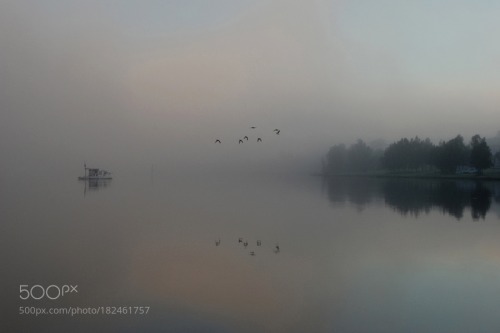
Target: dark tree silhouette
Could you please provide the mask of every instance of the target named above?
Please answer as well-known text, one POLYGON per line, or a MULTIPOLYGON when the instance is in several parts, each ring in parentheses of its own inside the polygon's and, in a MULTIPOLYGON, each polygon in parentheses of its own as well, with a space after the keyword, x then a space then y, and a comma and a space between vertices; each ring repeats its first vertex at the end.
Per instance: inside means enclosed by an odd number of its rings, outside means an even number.
POLYGON ((326 157, 326 169, 328 173, 334 173, 345 172, 347 168, 347 150, 344 144, 339 144, 331 147, 326 157))
MULTIPOLYGON (((374 170, 381 166, 392 171, 432 171, 437 168, 443 173, 448 174, 455 173, 458 166, 472 166, 480 171, 493 166, 493 156, 485 138, 476 135, 472 137, 470 145, 465 145, 462 135, 458 135, 449 141, 442 141, 437 147, 429 139, 421 140, 418 136, 411 139, 403 138, 393 143, 383 151, 375 151, 360 140, 348 148, 343 144, 339 144, 330 148, 323 162, 323 171, 327 174, 334 174, 356 172, 362 172, 374 170)), ((494 156, 500 163, 500 151, 494 156)))
POLYGON ((347 153, 348 159, 348 165, 350 170, 358 172, 363 171, 371 170, 373 165, 372 161, 372 157, 373 151, 363 140, 359 139, 356 143, 350 147, 347 153))
POLYGON ((470 158, 470 162, 472 166, 478 169, 481 175, 483 170, 492 166, 493 164, 491 151, 484 137, 482 138, 478 135, 474 135, 471 140, 470 146, 471 146, 470 158))
POLYGON ((364 141, 359 139, 356 143, 347 148, 344 144, 339 144, 332 147, 327 154, 324 168, 326 173, 333 174, 369 171, 375 169, 379 165, 380 153, 378 152, 374 152, 364 141))
POLYGON ((392 144, 386 149, 382 158, 382 162, 383 166, 391 170, 407 170, 412 169, 414 170, 421 169, 432 164, 432 152, 435 147, 429 139, 427 139, 422 141, 418 136, 410 140, 404 138, 397 142, 392 144))
POLYGON ((470 155, 468 147, 465 146, 463 138, 460 134, 456 137, 446 142, 441 142, 439 146, 434 149, 434 161, 437 168, 439 168, 442 173, 454 173, 457 166, 462 165, 468 164, 469 156, 470 155))

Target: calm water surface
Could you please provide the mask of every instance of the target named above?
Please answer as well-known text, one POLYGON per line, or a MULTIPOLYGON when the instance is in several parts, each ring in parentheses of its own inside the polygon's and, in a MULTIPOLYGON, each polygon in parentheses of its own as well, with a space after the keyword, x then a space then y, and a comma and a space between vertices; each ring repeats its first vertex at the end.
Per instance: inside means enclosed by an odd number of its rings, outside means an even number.
POLYGON ((2 243, 2 332, 385 332, 500 332, 500 184, 453 181, 351 179, 343 178, 327 180, 308 176, 260 175, 205 176, 192 174, 182 176, 159 172, 153 177, 117 176, 109 183, 86 184, 71 177, 33 177, 13 182, 2 179, 0 220, 2 243), (27 316, 18 314, 20 307, 53 307, 150 306, 148 315, 27 316), (23 285, 78 285, 78 293, 55 300, 19 300, 19 287, 23 285))

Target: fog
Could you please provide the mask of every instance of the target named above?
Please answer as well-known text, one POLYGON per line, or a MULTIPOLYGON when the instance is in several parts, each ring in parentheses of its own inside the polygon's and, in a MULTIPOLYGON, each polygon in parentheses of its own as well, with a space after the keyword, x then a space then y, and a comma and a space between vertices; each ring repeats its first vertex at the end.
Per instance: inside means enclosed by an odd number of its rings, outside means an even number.
POLYGON ((24 176, 55 167, 64 175, 75 176, 82 170, 83 162, 123 174, 152 170, 203 172, 210 173, 216 170, 260 172, 311 171, 319 167, 319 160, 329 147, 340 142, 352 143, 356 138, 394 140, 404 136, 429 137, 434 140, 449 139, 460 133, 467 139, 475 133, 490 137, 498 131, 498 78, 500 48, 492 31, 498 31, 500 6, 489 1, 452 1, 404 3, 395 0, 369 1, 151 1, 1 1, 0 6, 0 143, 2 177, 24 176), (237 143, 245 134, 252 139, 241 145, 237 143), (272 132, 276 127, 281 130, 279 137, 272 132), (263 142, 257 144, 256 137, 262 137, 263 142))

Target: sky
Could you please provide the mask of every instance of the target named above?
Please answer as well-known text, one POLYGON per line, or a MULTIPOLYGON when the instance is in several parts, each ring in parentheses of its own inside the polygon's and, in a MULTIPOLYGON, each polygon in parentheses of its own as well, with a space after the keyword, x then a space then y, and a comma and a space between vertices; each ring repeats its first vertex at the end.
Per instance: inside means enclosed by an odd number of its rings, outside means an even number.
POLYGON ((69 166, 72 172, 86 161, 90 164, 122 171, 126 165, 170 167, 175 169, 215 167, 222 163, 239 167, 253 163, 261 167, 295 164, 308 158, 315 166, 330 146, 342 142, 349 144, 360 138, 368 142, 381 139, 391 142, 402 137, 430 137, 435 143, 462 134, 467 141, 475 133, 491 138, 499 129, 500 46, 495 32, 500 31, 500 3, 495 1, 435 0, 408 1, 394 0, 235 1, 227 0, 118 1, 2 0, 0 6, 0 147, 3 175, 31 172, 34 167, 69 166), (261 136, 265 145, 257 146, 254 141, 243 148, 236 143, 243 135, 261 136), (272 134, 274 128, 282 129, 279 137, 272 134), (217 137, 224 142, 216 147, 213 143, 217 137))

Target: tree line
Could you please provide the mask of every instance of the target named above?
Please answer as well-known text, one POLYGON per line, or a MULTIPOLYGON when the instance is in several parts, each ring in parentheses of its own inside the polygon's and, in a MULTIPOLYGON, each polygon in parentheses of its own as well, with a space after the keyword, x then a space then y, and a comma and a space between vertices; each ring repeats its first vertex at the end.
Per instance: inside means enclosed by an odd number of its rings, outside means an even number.
MULTIPOLYGON (((447 141, 442 141, 436 145, 429 139, 422 140, 418 136, 410 139, 404 138, 392 143, 384 150, 375 150, 368 146, 363 140, 359 140, 354 144, 348 147, 342 143, 331 147, 323 161, 323 170, 324 174, 356 173, 384 169, 392 171, 430 171, 437 170, 445 174, 455 173, 458 166, 466 166, 474 168, 481 174, 483 170, 493 166, 493 156, 485 138, 475 134, 467 145, 461 135, 457 135, 456 137, 447 141)), ((500 153, 496 153, 495 158, 500 157, 500 153)))

